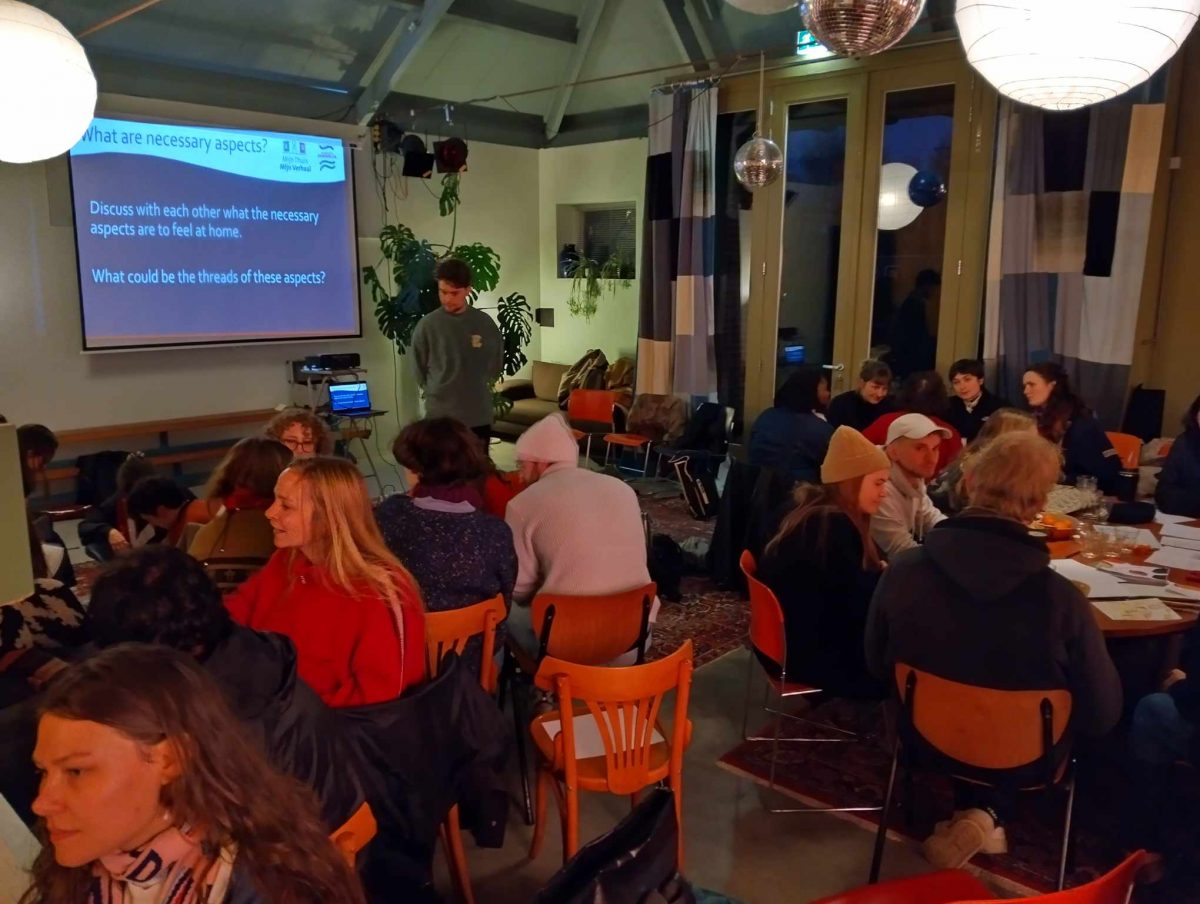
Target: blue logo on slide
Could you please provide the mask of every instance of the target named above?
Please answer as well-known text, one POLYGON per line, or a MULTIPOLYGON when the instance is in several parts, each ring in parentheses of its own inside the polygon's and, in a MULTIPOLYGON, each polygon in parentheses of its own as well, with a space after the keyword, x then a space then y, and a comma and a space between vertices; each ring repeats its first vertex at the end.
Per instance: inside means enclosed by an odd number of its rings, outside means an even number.
POLYGON ((302 184, 343 182, 346 178, 345 149, 341 144, 322 137, 282 133, 154 123, 97 117, 71 152, 72 157, 99 154, 122 154, 157 157, 259 180, 302 184))

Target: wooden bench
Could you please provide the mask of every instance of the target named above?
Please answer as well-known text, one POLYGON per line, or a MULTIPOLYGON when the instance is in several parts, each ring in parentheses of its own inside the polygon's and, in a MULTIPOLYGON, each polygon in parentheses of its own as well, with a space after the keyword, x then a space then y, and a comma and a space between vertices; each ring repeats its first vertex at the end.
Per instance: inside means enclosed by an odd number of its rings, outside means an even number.
MULTIPOLYGON (((172 434, 202 432, 224 427, 243 427, 247 425, 263 425, 277 412, 273 409, 254 410, 73 429, 56 432, 60 448, 117 440, 139 439, 155 437, 159 443, 156 448, 142 449, 148 460, 157 466, 169 465, 177 467, 187 463, 220 459, 239 440, 240 436, 188 446, 172 442, 172 434)), ((43 495, 50 497, 50 482, 74 480, 80 475, 76 465, 60 461, 49 466, 44 474, 43 495)), ((86 506, 69 504, 57 505, 49 503, 38 507, 54 521, 78 518, 86 506)))

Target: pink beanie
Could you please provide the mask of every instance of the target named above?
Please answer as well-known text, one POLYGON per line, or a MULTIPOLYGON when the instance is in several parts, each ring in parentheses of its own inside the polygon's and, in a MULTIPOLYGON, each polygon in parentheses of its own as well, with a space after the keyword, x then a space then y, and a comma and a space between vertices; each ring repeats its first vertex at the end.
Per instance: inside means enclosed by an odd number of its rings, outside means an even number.
POLYGON ((579 455, 578 443, 560 414, 550 414, 534 424, 519 437, 516 443, 516 457, 518 461, 577 464, 579 455))

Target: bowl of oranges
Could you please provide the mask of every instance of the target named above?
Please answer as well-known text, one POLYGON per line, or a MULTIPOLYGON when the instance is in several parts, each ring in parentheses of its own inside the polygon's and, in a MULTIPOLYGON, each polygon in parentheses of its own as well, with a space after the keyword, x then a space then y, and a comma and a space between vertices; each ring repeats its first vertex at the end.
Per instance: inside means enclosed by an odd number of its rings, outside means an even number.
POLYGON ((1071 516, 1057 513, 1043 512, 1030 524, 1030 529, 1045 535, 1048 540, 1057 541, 1071 539, 1079 528, 1079 521, 1071 516))

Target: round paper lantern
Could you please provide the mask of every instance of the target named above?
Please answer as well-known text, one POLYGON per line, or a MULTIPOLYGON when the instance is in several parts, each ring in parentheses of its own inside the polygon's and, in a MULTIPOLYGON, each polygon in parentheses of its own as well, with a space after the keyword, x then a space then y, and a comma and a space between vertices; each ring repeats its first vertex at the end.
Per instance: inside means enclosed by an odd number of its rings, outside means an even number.
POLYGON ((797 5, 798 0, 725 0, 730 5, 744 12, 760 15, 772 15, 793 8, 797 5))
POLYGON ((1200 0, 957 0, 955 19, 969 63, 1000 92, 1016 101, 1054 110, 1073 109, 1110 99, 1145 81, 1174 55, 1200 15, 1200 0))
POLYGON ((783 153, 777 144, 770 139, 756 135, 740 147, 735 155, 733 166, 736 177, 741 184, 751 191, 773 183, 783 171, 783 153))
POLYGON ((802 0, 800 7, 805 26, 825 47, 842 56, 866 56, 878 53, 894 45, 908 34, 922 12, 926 0, 802 0))
POLYGON ((913 222, 923 209, 909 198, 908 188, 917 171, 914 167, 903 163, 889 163, 881 167, 877 228, 881 230, 897 230, 906 226, 913 222))
POLYGON ((0 0, 0 160, 15 163, 25 163, 55 157, 69 150, 82 136, 93 118, 97 96, 96 81, 83 49, 70 33, 53 17, 29 5, 13 0, 0 0))
POLYGON ((944 199, 946 192, 946 187, 944 182, 938 174, 931 171, 918 171, 912 178, 908 186, 908 196, 911 201, 923 209, 937 205, 944 199))

